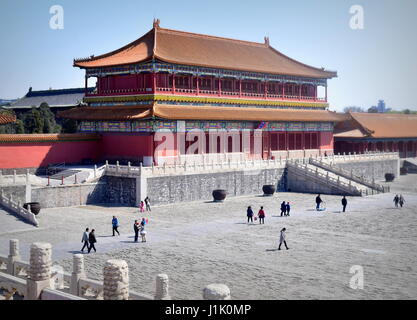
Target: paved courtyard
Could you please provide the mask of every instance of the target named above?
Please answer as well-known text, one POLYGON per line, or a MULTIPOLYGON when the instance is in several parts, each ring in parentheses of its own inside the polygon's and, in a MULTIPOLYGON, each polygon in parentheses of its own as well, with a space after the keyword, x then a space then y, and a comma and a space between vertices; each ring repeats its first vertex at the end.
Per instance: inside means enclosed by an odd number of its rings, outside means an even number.
POLYGON ((251 196, 228 198, 223 204, 203 201, 154 207, 151 213, 140 214, 136 208, 125 207, 84 206, 65 208, 44 209, 39 216, 40 228, 35 228, 0 210, 0 254, 8 254, 8 239, 15 238, 20 239, 22 259, 28 260, 29 244, 35 241, 45 241, 53 244, 53 258, 67 270, 71 270, 71 255, 81 249, 81 236, 85 227, 96 228, 98 253, 85 254, 87 274, 92 279, 102 279, 102 268, 106 260, 112 258, 125 259, 129 265, 131 289, 153 295, 155 284, 155 275, 162 272, 170 276, 170 295, 175 299, 200 299, 203 286, 212 283, 226 283, 230 288, 234 299, 417 299, 417 184, 416 175, 408 174, 391 184, 391 193, 359 198, 348 198, 347 213, 341 213, 340 197, 323 195, 326 205, 326 211, 318 212, 314 210, 314 194, 278 193, 273 197, 251 196), (133 220, 145 216, 149 219, 147 243, 133 243, 133 220), (246 224, 246 207, 251 204, 256 212, 262 204, 266 212, 265 225, 246 224), (350 278, 354 275, 348 272, 353 265, 361 265, 364 271, 364 290, 354 290, 349 287, 350 278), (276 251, 281 227, 287 227, 287 240, 290 250, 276 251), (279 205, 283 200, 291 202, 292 208, 290 217, 279 217, 279 205), (111 215, 116 215, 120 221, 120 237, 111 237, 111 215), (395 209, 392 200, 396 192, 402 193, 406 201, 405 208, 395 209))

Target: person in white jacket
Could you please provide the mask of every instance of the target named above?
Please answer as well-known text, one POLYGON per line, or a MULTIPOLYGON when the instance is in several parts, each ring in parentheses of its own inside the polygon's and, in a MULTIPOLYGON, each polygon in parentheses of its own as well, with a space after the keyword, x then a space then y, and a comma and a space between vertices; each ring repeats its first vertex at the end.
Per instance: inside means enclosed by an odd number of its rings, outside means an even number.
POLYGON ((88 251, 89 249, 89 228, 86 228, 86 230, 83 234, 82 241, 80 242, 84 242, 84 244, 81 250, 81 252, 84 252, 84 248, 86 247, 88 251))
POLYGON ((281 246, 283 242, 287 250, 289 249, 286 243, 286 236, 285 231, 286 233, 286 228, 283 228, 280 232, 280 241, 278 250, 281 250, 281 246))

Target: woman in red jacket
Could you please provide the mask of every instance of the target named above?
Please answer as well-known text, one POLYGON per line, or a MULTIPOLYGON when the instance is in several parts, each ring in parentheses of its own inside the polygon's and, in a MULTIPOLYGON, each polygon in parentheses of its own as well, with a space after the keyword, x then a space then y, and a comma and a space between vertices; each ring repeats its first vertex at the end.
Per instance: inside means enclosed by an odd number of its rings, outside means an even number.
POLYGON ((258 213, 259 221, 260 224, 264 224, 265 213, 263 209, 263 207, 262 205, 258 213))

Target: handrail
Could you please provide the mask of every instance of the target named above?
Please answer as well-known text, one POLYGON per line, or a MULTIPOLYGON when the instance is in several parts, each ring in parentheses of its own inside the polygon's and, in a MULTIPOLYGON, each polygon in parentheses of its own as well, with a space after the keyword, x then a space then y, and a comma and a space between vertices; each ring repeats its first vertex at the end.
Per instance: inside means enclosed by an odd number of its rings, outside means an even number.
POLYGON ((378 191, 384 192, 385 189, 384 186, 378 184, 374 182, 368 181, 366 179, 349 172, 342 168, 335 167, 329 164, 310 158, 309 163, 316 166, 326 170, 334 173, 340 176, 358 183, 370 188, 374 189, 378 191))
POLYGON ((316 171, 313 170, 307 167, 307 165, 303 165, 298 163, 291 163, 291 161, 288 165, 296 168, 303 172, 303 174, 306 174, 310 176, 310 177, 317 178, 317 177, 330 183, 337 187, 347 190, 349 192, 354 192, 361 195, 361 191, 356 187, 334 178, 323 174, 323 173, 316 171))

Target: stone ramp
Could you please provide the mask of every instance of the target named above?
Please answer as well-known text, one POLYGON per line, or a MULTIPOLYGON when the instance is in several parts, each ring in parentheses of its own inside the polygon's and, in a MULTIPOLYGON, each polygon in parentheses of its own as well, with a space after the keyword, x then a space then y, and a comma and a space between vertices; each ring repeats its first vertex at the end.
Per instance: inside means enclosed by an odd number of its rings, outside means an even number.
POLYGON ((288 172, 288 187, 289 191, 298 192, 306 192, 327 194, 357 196, 377 194, 378 193, 388 191, 388 189, 378 185, 378 188, 373 188, 368 185, 360 183, 356 180, 350 179, 345 175, 340 175, 336 173, 314 165, 305 161, 303 162, 292 162, 287 164, 288 172))
POLYGON ((340 195, 359 196, 363 195, 360 188, 352 183, 334 174, 320 168, 307 164, 293 162, 287 164, 288 174, 288 191, 295 192, 317 193, 324 194, 340 195))
POLYGON ((331 164, 326 163, 322 161, 310 158, 308 164, 314 167, 318 167, 320 171, 325 173, 326 175, 328 171, 330 175, 345 182, 352 184, 360 190, 365 194, 370 194, 389 191, 388 189, 382 185, 375 183, 375 179, 370 179, 363 174, 360 176, 354 174, 352 168, 350 172, 341 168, 335 166, 331 164))
POLYGON ((409 174, 410 173, 417 173, 417 158, 407 158, 402 161, 402 167, 408 168, 407 169, 409 174))

